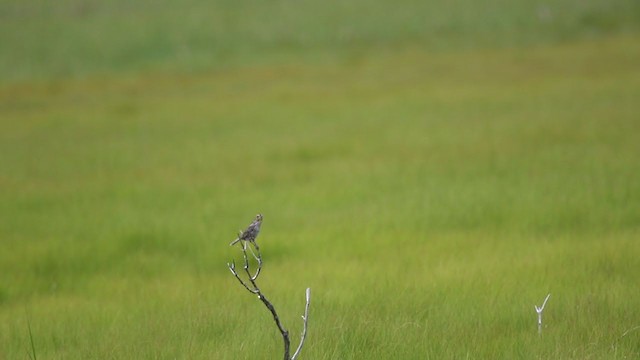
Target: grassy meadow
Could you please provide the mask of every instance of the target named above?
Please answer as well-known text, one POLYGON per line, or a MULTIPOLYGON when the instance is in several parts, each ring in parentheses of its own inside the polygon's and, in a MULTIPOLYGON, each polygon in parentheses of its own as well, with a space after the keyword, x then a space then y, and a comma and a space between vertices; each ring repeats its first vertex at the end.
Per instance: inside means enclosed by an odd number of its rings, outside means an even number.
POLYGON ((309 329, 301 359, 632 359, 640 357, 640 6, 636 1, 536 1, 382 2, 226 2, 112 1, 103 3, 68 0, 57 2, 0 0, 0 359, 280 359, 282 340, 267 309, 235 281, 225 264, 242 256, 227 244, 260 212, 265 216, 260 242, 265 262, 259 283, 290 331, 295 349, 301 329, 305 287, 312 287, 309 329), (534 309, 551 292, 540 336, 534 309))

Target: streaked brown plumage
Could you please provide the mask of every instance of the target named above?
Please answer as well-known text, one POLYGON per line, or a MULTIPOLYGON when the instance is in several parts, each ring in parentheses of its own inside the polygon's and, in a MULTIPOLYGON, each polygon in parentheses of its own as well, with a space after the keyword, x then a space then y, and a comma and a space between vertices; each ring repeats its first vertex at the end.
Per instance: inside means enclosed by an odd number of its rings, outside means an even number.
POLYGON ((239 233, 238 238, 237 238, 229 244, 233 245, 240 241, 249 241, 254 243, 260 231, 260 229, 263 218, 262 214, 257 214, 254 220, 246 229, 246 230, 239 233))

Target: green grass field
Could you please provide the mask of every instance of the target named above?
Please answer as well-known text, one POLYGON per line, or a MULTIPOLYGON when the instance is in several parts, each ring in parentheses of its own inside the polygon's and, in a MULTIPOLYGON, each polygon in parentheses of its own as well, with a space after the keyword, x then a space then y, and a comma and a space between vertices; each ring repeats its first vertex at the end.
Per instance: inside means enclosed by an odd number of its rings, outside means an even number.
POLYGON ((312 287, 309 331, 301 359, 632 359, 640 357, 640 7, 635 1, 556 1, 404 2, 392 6, 381 2, 186 2, 86 2, 67 0, 53 4, 0 0, 0 360, 33 358, 30 332, 37 359, 280 359, 282 340, 266 308, 238 284, 225 266, 230 259, 241 260, 240 251, 227 245, 260 211, 266 216, 259 241, 266 261, 259 282, 298 344, 306 287, 312 287), (535 309, 549 292, 542 335, 538 335, 535 309))

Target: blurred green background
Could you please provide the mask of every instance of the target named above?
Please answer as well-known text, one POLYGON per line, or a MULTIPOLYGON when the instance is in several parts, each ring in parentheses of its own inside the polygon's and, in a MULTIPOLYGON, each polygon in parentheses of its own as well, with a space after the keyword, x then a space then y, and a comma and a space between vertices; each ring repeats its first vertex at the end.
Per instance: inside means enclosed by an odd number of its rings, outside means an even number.
POLYGON ((636 1, 367 1, 134 1, 0 1, 0 359, 257 359, 281 357, 281 339, 265 307, 238 285, 225 263, 241 254, 227 244, 260 212, 266 215, 260 241, 265 263, 259 282, 297 343, 306 286, 313 290, 308 338, 301 357, 308 359, 588 359, 620 359, 640 357, 640 161, 640 3, 636 1), (542 337, 538 335, 534 307, 551 291, 542 337))
POLYGON ((407 47, 436 51, 505 47, 519 47, 548 43, 561 43, 616 34, 635 33, 640 25, 640 5, 635 0, 593 1, 562 0, 542 1, 532 0, 514 1, 494 0, 472 1, 417 1, 405 0, 393 3, 381 1, 203 1, 199 0, 173 1, 80 1, 76 0, 46 1, 21 1, 1 0, 0 5, 0 76, 6 80, 28 80, 33 78, 70 77, 125 71, 164 71, 197 72, 240 65, 311 62, 315 63, 332 59, 341 60, 364 55, 376 56, 378 52, 394 52, 407 47))

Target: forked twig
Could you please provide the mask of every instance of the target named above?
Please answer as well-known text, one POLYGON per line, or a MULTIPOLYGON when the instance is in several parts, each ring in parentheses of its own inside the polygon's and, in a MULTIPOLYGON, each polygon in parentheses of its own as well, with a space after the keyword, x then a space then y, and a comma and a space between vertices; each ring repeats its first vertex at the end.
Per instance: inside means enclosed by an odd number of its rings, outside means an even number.
POLYGON ((236 278, 248 291, 252 293, 257 294, 257 291, 253 289, 249 288, 249 286, 242 280, 238 274, 235 269, 235 261, 230 262, 232 263, 227 263, 228 267, 229 268, 231 272, 236 278))
POLYGON ((293 356, 290 358, 290 340, 288 331, 284 328, 274 307, 264 295, 256 282, 259 275, 260 275, 263 262, 259 247, 254 241, 251 241, 256 250, 255 252, 242 240, 243 268, 247 276, 248 283, 240 276, 236 270, 235 261, 227 264, 229 269, 234 276, 247 291, 258 296, 258 297, 271 313, 274 320, 283 338, 284 346, 284 360, 295 360, 301 351, 306 335, 308 319, 308 314, 310 302, 310 287, 306 291, 306 301, 305 312, 302 317, 304 322, 300 343, 293 356), (247 253, 247 247, 250 251, 258 264, 254 274, 251 272, 249 260, 247 253))
POLYGON ((538 316, 538 330, 539 334, 541 334, 542 328, 542 313, 547 302, 550 296, 550 292, 546 297, 541 307, 539 307, 536 305, 534 305, 536 311, 538 316))

